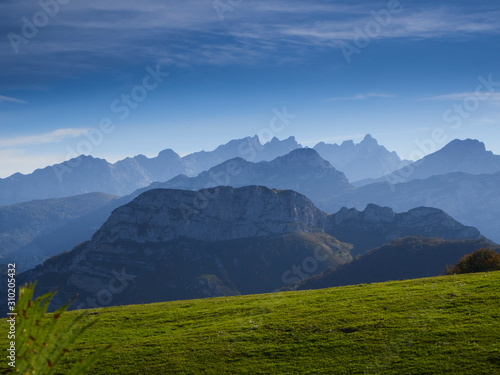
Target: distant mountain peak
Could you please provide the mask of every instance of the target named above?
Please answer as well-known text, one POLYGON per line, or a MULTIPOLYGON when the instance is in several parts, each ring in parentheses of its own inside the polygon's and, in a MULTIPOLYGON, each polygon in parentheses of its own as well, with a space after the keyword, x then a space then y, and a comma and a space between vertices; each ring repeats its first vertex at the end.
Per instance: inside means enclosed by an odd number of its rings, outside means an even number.
MULTIPOLYGON (((296 148, 300 148, 302 147, 296 140, 294 136, 291 136, 285 139, 281 140, 274 136, 271 140, 263 144, 262 146, 267 146, 267 147, 271 146, 274 147, 282 145, 291 146, 295 147, 296 148)), ((258 136, 253 137, 258 140, 258 136)), ((260 143, 259 141, 259 145, 261 145, 260 143)))
POLYGON ((441 149, 442 152, 465 152, 469 153, 471 152, 478 153, 482 153, 487 152, 486 149, 485 144, 475 139, 468 139, 462 140, 458 139, 454 139, 441 149))
POLYGON ((363 213, 365 221, 374 223, 381 222, 391 222, 395 220, 396 215, 392 209, 388 207, 383 207, 373 204, 368 204, 363 213))
POLYGON ((372 136, 371 134, 366 134, 363 140, 364 141, 370 141, 374 140, 376 141, 372 136))
MULTIPOLYGON (((354 141, 352 140, 347 140, 342 142, 341 146, 338 146, 336 143, 335 146, 342 147, 350 147, 354 148, 355 146, 354 141)), ((323 144, 325 144, 324 142, 323 144)))
POLYGON ((76 165, 90 165, 96 162, 99 162, 105 164, 109 164, 105 159, 93 157, 92 155, 88 155, 82 154, 78 156, 77 156, 62 163, 62 164, 67 165, 73 166, 76 165))
POLYGON ((385 149, 385 147, 379 145, 377 140, 370 135, 371 134, 367 134, 364 138, 358 145, 362 147, 370 146, 374 148, 380 147, 385 149))
POLYGON ((286 161, 287 164, 292 165, 294 164, 298 166, 301 165, 306 165, 330 169, 334 169, 332 165, 327 161, 320 156, 317 151, 311 148, 298 148, 294 150, 283 156, 279 157, 270 163, 280 163, 286 161))
POLYGON ((160 151, 158 155, 158 157, 178 157, 178 154, 174 151, 171 149, 165 149, 161 151, 160 151))

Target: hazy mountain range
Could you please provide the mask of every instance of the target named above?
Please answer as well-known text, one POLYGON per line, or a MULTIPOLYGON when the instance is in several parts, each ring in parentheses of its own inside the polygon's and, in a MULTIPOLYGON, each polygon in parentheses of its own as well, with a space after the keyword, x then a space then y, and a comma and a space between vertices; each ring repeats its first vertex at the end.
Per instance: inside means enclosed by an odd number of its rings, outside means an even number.
POLYGON ((500 155, 496 155, 491 152, 486 150, 484 143, 477 140, 468 139, 464 140, 455 139, 439 150, 424 157, 418 161, 412 163, 391 173, 386 173, 383 177, 375 179, 368 179, 356 182, 357 187, 378 182, 387 182, 393 184, 401 183, 419 179, 425 179, 433 176, 446 174, 456 172, 461 172, 471 174, 492 174, 500 171, 500 155))
MULTIPOLYGON (((194 190, 220 185, 229 185, 236 187, 250 185, 261 185, 273 188, 295 190, 309 197, 320 209, 333 214, 343 207, 353 207, 362 211, 370 203, 390 207, 398 213, 422 206, 439 208, 464 224, 476 227, 489 239, 500 242, 500 232, 497 227, 500 214, 500 174, 479 175, 475 174, 449 173, 399 184, 378 183, 356 188, 349 184, 343 173, 335 169, 312 149, 296 149, 291 152, 270 162, 253 163, 240 158, 228 160, 195 177, 180 175, 164 183, 154 183, 127 196, 95 205, 95 210, 70 210, 59 218, 49 213, 65 207, 52 200, 37 202, 35 207, 48 206, 43 210, 33 210, 34 224, 28 223, 12 230, 13 226, 5 224, 0 231, 1 256, 8 255, 27 268, 32 267, 48 257, 70 249, 78 244, 91 238, 92 234, 104 223, 114 209, 129 202, 143 192, 155 188, 170 188, 194 190)), ((448 163, 452 166, 465 163, 459 161, 467 156, 467 146, 471 144, 475 150, 479 142, 467 141, 452 141, 453 147, 446 147, 431 157, 435 163, 440 164, 439 157, 448 160, 457 159, 456 163, 448 163), (463 152, 453 152, 460 147, 463 152)), ((13 205, 2 211, 5 223, 14 223, 21 217, 31 220, 23 206, 13 205)), ((84 203, 87 198, 76 196, 74 200, 80 204, 90 206, 95 203, 84 203)), ((205 202, 199 199, 186 214, 194 211, 205 202)), ((484 150, 481 157, 476 154, 476 159, 491 158, 491 153, 484 150)))
POLYGON ((344 172, 351 183, 355 181, 383 176, 408 164, 406 160, 402 161, 396 152, 390 152, 383 146, 378 144, 377 140, 368 134, 360 143, 356 144, 351 140, 343 142, 341 145, 335 144, 328 144, 321 142, 313 147, 319 154, 323 158, 328 161, 337 169, 344 172))
MULTIPOLYGON (((154 182, 165 182, 180 174, 192 177, 232 158, 239 158, 251 162, 270 161, 302 146, 293 137, 283 140, 274 139, 262 145, 257 136, 232 141, 218 147, 214 150, 197 152, 181 157, 171 149, 161 151, 157 157, 149 158, 143 155, 127 158, 112 164, 105 160, 83 155, 60 164, 37 170, 27 176, 19 173, 0 180, 0 205, 6 205, 38 199, 58 198, 94 192, 98 192, 121 196, 129 194, 137 189, 148 186, 154 182)), ((400 167, 400 159, 395 153, 391 153, 377 143, 371 136, 367 136, 360 144, 356 145, 351 141, 345 142, 340 146, 321 143, 314 148, 336 168, 347 174, 348 179, 364 179, 372 177, 379 177, 400 167)))
POLYGON ((237 187, 252 185, 261 185, 278 189, 291 189, 305 195, 315 202, 326 200, 336 197, 354 188, 343 173, 335 169, 329 162, 322 159, 315 150, 306 148, 294 150, 269 162, 264 161, 257 163, 249 162, 241 158, 232 159, 201 173, 196 177, 190 178, 184 175, 179 176, 164 183, 154 184, 147 188, 162 188, 195 190, 222 185, 237 187))
POLYGON ((281 141, 276 138, 264 145, 260 144, 257 136, 228 142, 209 152, 197 152, 186 156, 182 158, 172 150, 168 149, 160 152, 157 157, 151 158, 141 155, 119 161, 113 164, 109 163, 105 160, 83 155, 60 164, 37 170, 27 176, 17 173, 5 179, 0 179, 0 205, 6 205, 36 199, 42 199, 71 196, 92 192, 99 192, 122 196, 131 193, 139 188, 147 186, 156 181, 166 181, 180 174, 194 176, 205 170, 231 158, 238 157, 254 160, 270 160, 279 155, 283 155, 300 146, 293 137, 281 141))
POLYGON ((480 239, 480 234, 475 228, 463 226, 440 210, 429 208, 418 208, 407 213, 396 214, 389 209, 371 205, 364 211, 344 210, 335 215, 328 215, 318 209, 307 197, 290 190, 272 190, 258 185, 240 188, 220 187, 198 191, 159 189, 147 191, 129 203, 115 210, 90 241, 80 244, 71 251, 51 258, 39 266, 20 275, 17 282, 38 279, 38 294, 60 288, 53 308, 78 292, 80 297, 74 307, 90 307, 87 299, 101 301, 101 305, 147 302, 226 295, 268 292, 286 285, 292 278, 315 274, 352 260, 350 250, 360 252, 367 247, 375 247, 402 236, 414 235, 426 237, 442 236, 447 239, 480 239), (117 277, 123 274, 128 281, 125 293, 110 292, 113 279, 119 285, 117 277), (196 208, 196 213, 186 217, 184 211, 202 196, 209 197, 206 206, 196 208))

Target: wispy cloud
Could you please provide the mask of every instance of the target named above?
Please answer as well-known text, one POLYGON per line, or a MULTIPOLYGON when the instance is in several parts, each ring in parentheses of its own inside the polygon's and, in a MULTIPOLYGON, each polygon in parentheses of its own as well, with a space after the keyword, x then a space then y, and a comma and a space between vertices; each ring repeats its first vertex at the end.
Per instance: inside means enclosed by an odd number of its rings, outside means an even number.
POLYGON ((0 138, 0 148, 27 146, 61 142, 68 138, 75 138, 80 136, 84 134, 90 130, 87 128, 75 129, 69 128, 64 129, 58 129, 54 131, 47 133, 42 134, 19 137, 7 138, 0 138))
POLYGON ((19 103, 23 104, 27 102, 25 101, 17 98, 1 95, 0 96, 0 103, 3 102, 19 103))
MULTIPOLYGON (((500 34, 500 26, 496 20, 500 17, 500 12, 473 12, 461 13, 457 10, 444 7, 425 10, 404 10, 401 14, 393 15, 387 25, 379 28, 378 32, 370 35, 371 40, 382 39, 388 39, 409 38, 413 39, 430 38, 446 38, 455 39, 474 34, 500 34)), ((285 25, 282 30, 282 34, 302 38, 311 42, 316 42, 337 44, 341 42, 353 41, 359 37, 359 31, 363 31, 366 25, 375 21, 368 10, 365 14, 343 20, 328 20, 312 23, 305 23, 297 25, 285 25)), ((374 11, 379 9, 371 9, 374 11)))
MULTIPOLYGON (((362 29, 373 20, 372 11, 378 11, 387 6, 385 2, 329 2, 314 0, 307 2, 292 0, 269 0, 265 2, 243 1, 226 15, 224 22, 220 21, 211 1, 204 0, 168 1, 153 0, 140 2, 130 0, 112 1, 89 0, 84 2, 71 2, 63 7, 38 37, 23 47, 24 64, 12 63, 15 56, 7 38, 0 39, 0 48, 8 53, 0 55, 0 65, 11 64, 10 73, 19 75, 37 71, 39 66, 52 66, 51 74, 66 74, 75 69, 100 71, 112 65, 109 61, 116 60, 137 63, 140 58, 146 61, 167 61, 171 64, 185 65, 206 64, 218 65, 253 64, 269 59, 279 64, 285 61, 296 61, 314 51, 322 52, 357 37, 357 29, 362 29)), ((401 13, 392 15, 390 23, 374 35, 372 39, 398 39, 444 38, 457 39, 475 35, 500 33, 500 11, 466 4, 449 6, 429 2, 424 8, 408 2, 401 13)), ((30 16, 40 9, 36 2, 21 0, 0 5, 0 12, 6 15, 0 28, 6 36, 9 32, 21 32, 20 18, 30 16)))
POLYGON ((373 98, 391 98, 395 97, 395 95, 379 93, 366 93, 364 94, 358 94, 353 96, 347 97, 334 97, 326 99, 327 102, 336 101, 348 101, 363 100, 373 98))
POLYGON ((476 97, 481 100, 500 101, 500 93, 496 93, 486 92, 480 91, 482 92, 469 92, 455 93, 436 96, 421 99, 421 100, 442 101, 459 101, 464 100, 468 98, 474 98, 476 97))

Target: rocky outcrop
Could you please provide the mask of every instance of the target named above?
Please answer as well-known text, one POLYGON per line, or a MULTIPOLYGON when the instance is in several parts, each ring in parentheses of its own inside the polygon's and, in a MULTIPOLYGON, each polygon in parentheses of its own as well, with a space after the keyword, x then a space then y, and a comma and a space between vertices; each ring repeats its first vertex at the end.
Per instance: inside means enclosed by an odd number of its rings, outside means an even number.
POLYGON ((315 207, 309 199, 298 193, 290 190, 277 192, 259 185, 236 189, 229 187, 218 187, 197 192, 192 191, 157 189, 145 192, 128 204, 116 209, 105 224, 94 236, 95 241, 113 242, 118 239, 134 241, 138 243, 149 242, 165 242, 181 237, 204 241, 223 241, 241 238, 257 237, 294 232, 317 232, 327 226, 327 215, 315 207))
POLYGON ((362 254, 367 250, 401 237, 410 236, 433 237, 445 239, 478 239, 482 237, 480 233, 476 228, 463 225, 441 210, 427 207, 419 207, 404 213, 395 213, 391 208, 378 206, 370 203, 362 212, 353 208, 349 209, 343 208, 335 214, 331 215, 332 226, 328 233, 340 240, 354 245, 352 255, 362 254))

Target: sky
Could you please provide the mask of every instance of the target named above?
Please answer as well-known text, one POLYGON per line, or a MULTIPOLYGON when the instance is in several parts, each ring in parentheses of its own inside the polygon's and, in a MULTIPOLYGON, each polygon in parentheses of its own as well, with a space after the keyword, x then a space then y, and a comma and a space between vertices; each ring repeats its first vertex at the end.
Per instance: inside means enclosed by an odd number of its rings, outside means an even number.
POLYGON ((167 147, 182 155, 201 150, 210 150, 230 140, 256 135, 264 142, 275 136, 281 139, 293 136, 304 146, 312 147, 318 142, 337 143, 351 139, 359 143, 367 133, 401 157, 415 160, 442 147, 450 140, 472 138, 484 141, 487 149, 500 155, 500 2, 493 0, 418 1, 414 0, 365 1, 231 0, 143 0, 85 0, 3 0, 0 4, 0 177, 4 178, 16 172, 29 173, 36 169, 64 161, 83 153, 113 161, 143 153, 151 158, 167 147))

